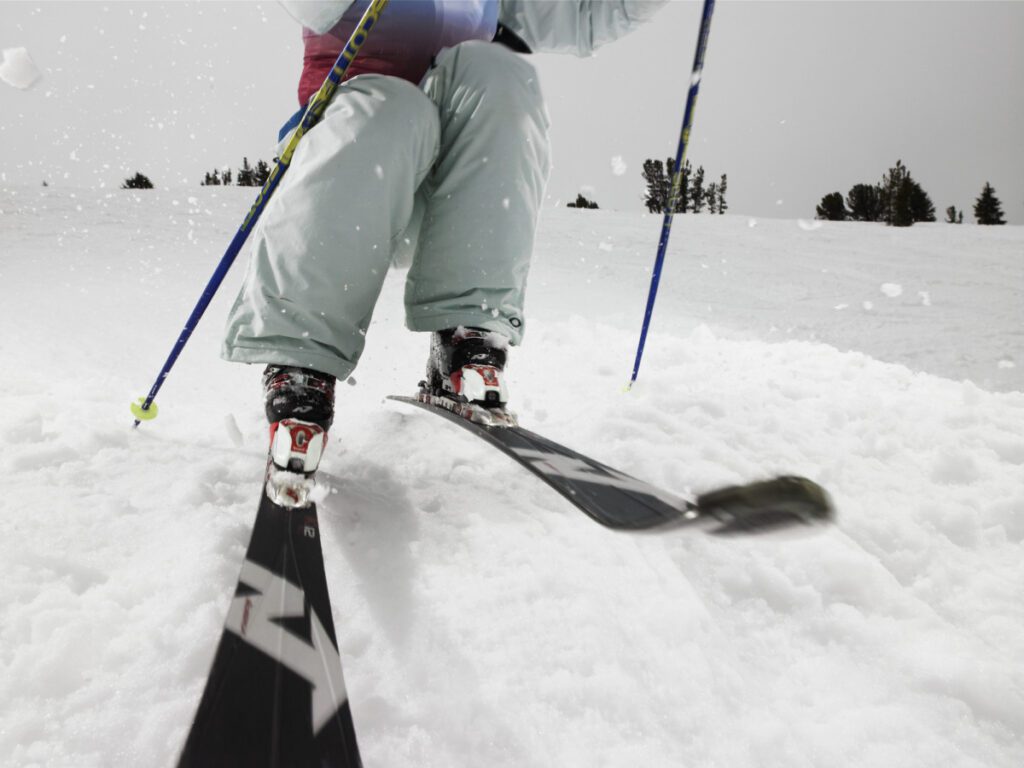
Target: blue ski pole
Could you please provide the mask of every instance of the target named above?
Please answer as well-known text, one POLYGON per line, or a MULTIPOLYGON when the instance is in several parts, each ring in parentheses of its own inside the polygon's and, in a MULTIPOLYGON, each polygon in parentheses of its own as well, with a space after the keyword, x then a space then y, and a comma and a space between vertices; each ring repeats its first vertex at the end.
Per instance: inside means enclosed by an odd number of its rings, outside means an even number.
POLYGON ((141 421, 155 419, 159 411, 153 401, 217 291, 250 233, 256 224, 290 164, 297 145, 306 132, 319 122, 353 60, 365 42, 371 29, 377 22, 389 0, 372 0, 321 87, 310 102, 302 119, 271 171, 267 180, 220 261, 186 323, 147 396, 130 405, 135 419, 134 426, 138 427, 141 421))
POLYGON ((700 28, 680 138, 675 159, 675 170, 669 199, 666 206, 657 254, 651 280, 643 324, 628 389, 636 382, 645 346, 650 323, 653 312, 671 229, 674 214, 680 195, 685 158, 704 62, 714 4, 714 0, 705 0, 700 28))

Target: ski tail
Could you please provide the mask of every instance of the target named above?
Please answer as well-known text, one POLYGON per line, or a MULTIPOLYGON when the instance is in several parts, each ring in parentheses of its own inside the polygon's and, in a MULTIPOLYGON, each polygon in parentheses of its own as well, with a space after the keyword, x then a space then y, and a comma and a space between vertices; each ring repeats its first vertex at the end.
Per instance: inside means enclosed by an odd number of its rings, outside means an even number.
POLYGON ((823 488, 807 478, 786 476, 739 486, 724 488, 693 498, 678 495, 637 479, 515 424, 490 424, 421 394, 418 398, 390 395, 391 400, 416 406, 447 418, 500 450, 541 479, 594 521, 608 528, 620 530, 662 530, 672 527, 705 523, 714 525, 713 533, 762 532, 793 525, 831 522, 835 516, 831 501, 823 488))
POLYGON ((688 521, 696 513, 690 501, 640 481, 517 425, 481 423, 470 415, 428 398, 391 395, 389 399, 418 407, 446 418, 489 443, 538 477, 596 522, 608 528, 626 530, 644 530, 688 521))
POLYGON ((289 508, 273 503, 264 492, 236 589, 198 710, 178 764, 180 768, 203 766, 327 766, 347 768, 362 766, 343 677, 325 576, 316 507, 289 508))

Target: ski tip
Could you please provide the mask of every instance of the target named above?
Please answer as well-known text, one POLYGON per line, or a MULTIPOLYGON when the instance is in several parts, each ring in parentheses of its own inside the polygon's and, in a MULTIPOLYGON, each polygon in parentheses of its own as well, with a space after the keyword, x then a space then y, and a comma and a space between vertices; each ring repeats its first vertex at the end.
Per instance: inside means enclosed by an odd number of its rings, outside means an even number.
POLYGON ((718 534, 761 532, 798 525, 808 526, 832 523, 835 519, 835 510, 829 494, 822 486, 807 478, 795 476, 783 476, 768 480, 745 485, 727 487, 706 493, 698 497, 696 506, 701 516, 716 520, 721 524, 711 532, 718 534))
POLYGON ((145 397, 139 397, 136 402, 131 403, 130 409, 135 418, 135 422, 134 426, 136 427, 143 421, 149 421, 155 419, 158 414, 158 409, 154 401, 147 406, 145 397))

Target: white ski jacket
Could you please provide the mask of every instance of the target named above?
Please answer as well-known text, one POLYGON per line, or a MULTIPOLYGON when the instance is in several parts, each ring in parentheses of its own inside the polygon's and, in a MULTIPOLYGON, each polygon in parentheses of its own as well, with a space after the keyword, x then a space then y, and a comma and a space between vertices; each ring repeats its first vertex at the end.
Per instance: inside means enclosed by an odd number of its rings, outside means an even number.
MULTIPOLYGON (((586 56, 602 45, 618 38, 652 16, 667 0, 414 0, 418 4, 431 3, 441 10, 440 17, 462 16, 475 13, 479 17, 496 17, 487 6, 497 5, 497 21, 521 38, 535 52, 563 52, 586 56)), ((333 28, 354 4, 361 11, 367 4, 366 0, 279 0, 289 14, 305 27, 320 35, 333 28)))

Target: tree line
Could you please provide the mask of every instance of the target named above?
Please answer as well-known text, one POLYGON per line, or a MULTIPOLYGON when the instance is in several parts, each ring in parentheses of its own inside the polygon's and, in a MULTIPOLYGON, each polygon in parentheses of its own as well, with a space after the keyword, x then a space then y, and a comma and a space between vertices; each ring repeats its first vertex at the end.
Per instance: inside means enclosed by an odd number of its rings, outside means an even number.
MULTIPOLYGON (((675 202, 673 213, 701 213, 705 211, 712 214, 724 214, 728 208, 726 194, 728 186, 726 174, 722 174, 717 182, 705 183, 705 171, 703 166, 699 166, 695 171, 688 159, 682 169, 679 192, 675 202)), ((675 158, 669 158, 665 161, 648 159, 643 162, 642 176, 646 183, 644 203, 650 213, 665 213, 669 207, 673 181, 675 174, 675 158)))
MULTIPOLYGON (((936 222, 936 210, 930 197, 900 160, 876 184, 856 183, 844 196, 838 191, 826 194, 816 207, 816 218, 833 221, 883 222, 891 226, 906 227, 918 222, 936 222)), ((674 213, 699 213, 724 214, 728 209, 726 194, 728 188, 727 175, 722 173, 718 182, 705 183, 705 169, 700 165, 695 171, 688 159, 683 168, 674 213)), ((650 213, 664 213, 669 206, 675 168, 674 158, 664 160, 646 159, 643 164, 642 176, 646 184, 644 203, 650 213)), ((205 173, 202 186, 228 185, 262 187, 270 175, 270 166, 261 159, 253 167, 245 156, 236 176, 230 168, 205 173)), ((973 207, 974 218, 981 225, 1006 225, 1001 202, 987 180, 973 207)), ((151 180, 140 172, 122 183, 122 189, 153 189, 151 180)), ((952 205, 945 209, 947 223, 963 223, 964 212, 952 205)), ((567 207, 597 209, 599 205, 581 195, 567 207)))
MULTIPOLYGON (((242 165, 235 176, 230 168, 218 169, 206 173, 200 186, 229 186, 233 184, 237 186, 248 187, 262 187, 269 177, 271 170, 270 166, 263 160, 258 160, 255 166, 250 166, 248 159, 244 156, 242 165)), ((154 188, 152 181, 140 171, 133 176, 125 179, 122 184, 122 189, 150 189, 154 188)))
POLYGON ((597 202, 587 199, 581 192, 577 197, 575 201, 567 203, 567 207, 571 208, 588 209, 596 210, 600 208, 597 202))
POLYGON ((233 176, 230 168, 218 169, 206 173, 201 186, 230 186, 233 182, 235 186, 249 187, 262 187, 269 177, 271 170, 270 166, 263 160, 258 160, 255 167, 249 165, 248 159, 244 156, 242 166, 238 169, 237 176, 233 176))
MULTIPOLYGON (((817 219, 834 221, 883 222, 891 226, 906 227, 918 222, 936 222, 935 207, 929 195, 912 176, 908 168, 898 160, 895 166, 889 169, 880 182, 873 184, 857 183, 849 190, 845 198, 839 191, 825 195, 816 207, 817 219)), ((1005 224, 1000 202, 990 184, 986 182, 981 194, 974 204, 974 214, 978 223, 988 225, 1005 224)), ((963 223, 963 211, 951 205, 946 210, 946 223, 963 223)))

